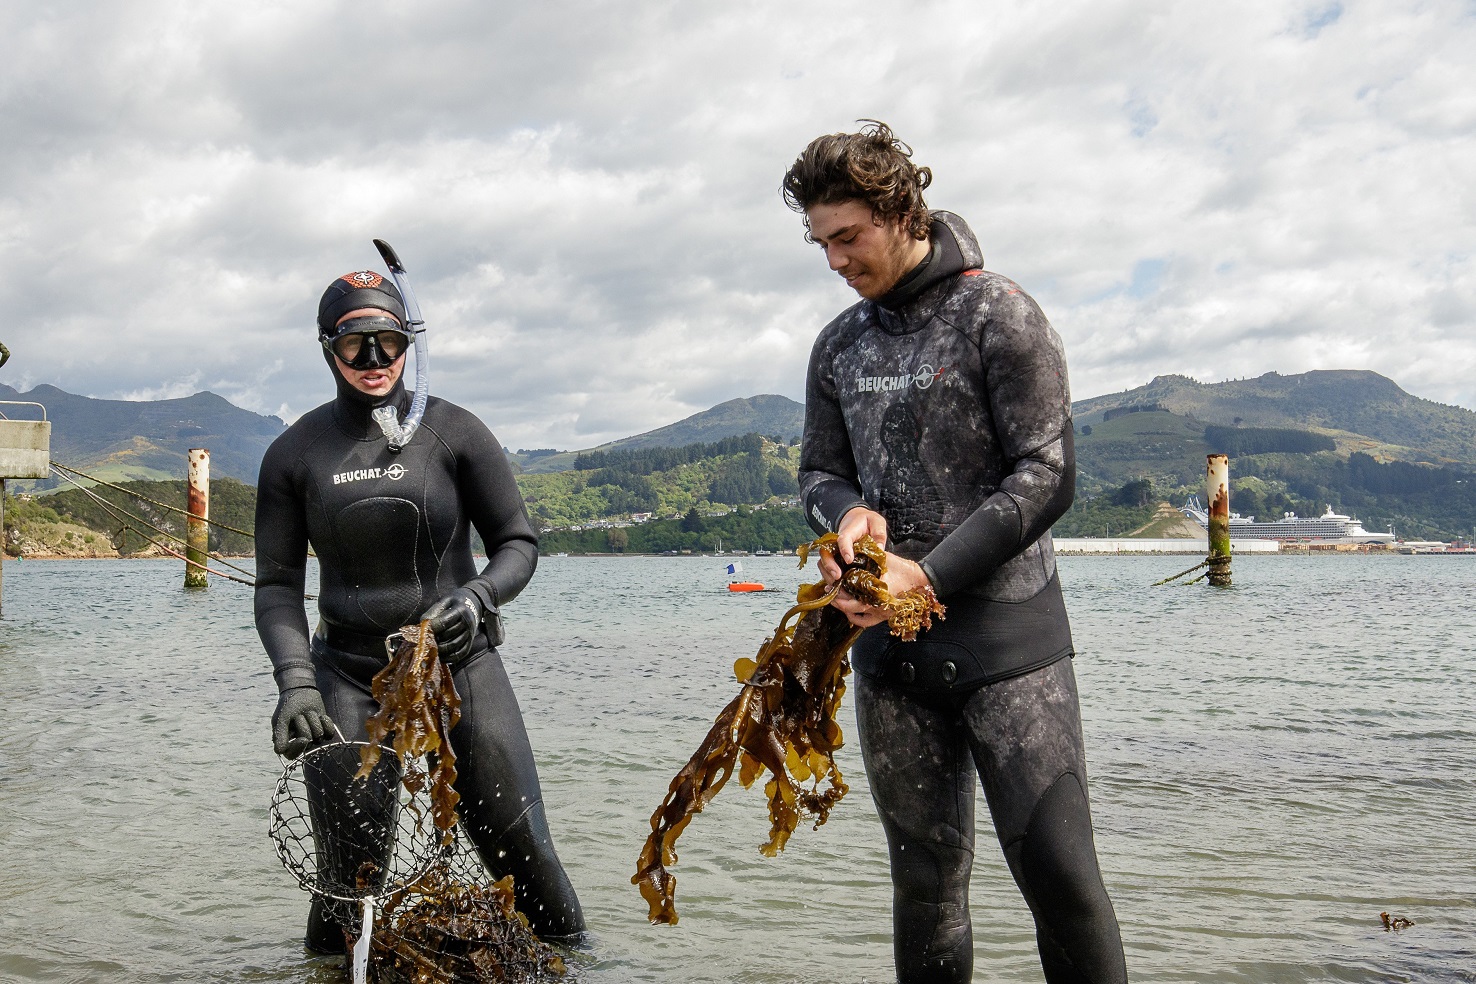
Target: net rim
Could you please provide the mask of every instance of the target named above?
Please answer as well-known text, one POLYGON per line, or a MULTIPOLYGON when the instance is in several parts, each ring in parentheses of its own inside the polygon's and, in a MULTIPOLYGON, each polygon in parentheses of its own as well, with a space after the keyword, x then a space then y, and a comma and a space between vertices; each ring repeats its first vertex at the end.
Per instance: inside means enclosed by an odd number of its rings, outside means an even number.
MULTIPOLYGON (((314 760, 344 747, 364 748, 373 747, 373 742, 341 739, 313 746, 294 759, 286 761, 277 779, 268 810, 268 833, 280 862, 302 889, 315 897, 341 902, 358 904, 372 898, 381 898, 413 888, 437 863, 454 852, 455 838, 449 844, 442 841, 440 832, 431 823, 426 829, 434 836, 432 849, 413 853, 415 862, 407 872, 389 880, 382 887, 345 893, 324 888, 313 875, 309 875, 304 852, 294 849, 293 845, 301 845, 302 839, 291 831, 292 823, 284 814, 281 804, 294 800, 292 789, 295 776, 314 760)), ((407 774, 419 773, 428 776, 428 770, 420 758, 401 760, 401 765, 407 774)), ((401 797, 409 796, 413 800, 425 798, 407 791, 402 781, 397 781, 401 797)), ((421 830, 430 818, 430 809, 427 805, 420 811, 425 819, 416 829, 421 830)), ((403 828, 396 825, 394 851, 398 851, 403 828)), ((392 747, 379 745, 381 755, 397 756, 392 747)), ((295 781, 305 788, 306 780, 299 777, 295 781)), ((297 810, 298 815, 307 817, 306 811, 297 810)))

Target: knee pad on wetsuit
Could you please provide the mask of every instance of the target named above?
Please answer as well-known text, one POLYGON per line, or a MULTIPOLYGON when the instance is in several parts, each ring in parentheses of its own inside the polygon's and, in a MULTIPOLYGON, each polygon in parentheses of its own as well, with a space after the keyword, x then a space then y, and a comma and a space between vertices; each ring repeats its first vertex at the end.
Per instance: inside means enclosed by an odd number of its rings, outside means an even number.
POLYGON ((1078 778, 1070 772, 1059 777, 1045 793, 1033 811, 1024 837, 1005 852, 1035 917, 1047 979, 1051 982, 1090 982, 1096 984, 1127 981, 1117 920, 1100 874, 1094 846, 1088 802, 1078 778))
POLYGON ((965 984, 971 978, 973 947, 968 900, 968 882, 973 859, 972 852, 959 847, 909 840, 896 831, 890 832, 893 889, 894 953, 899 981, 903 984, 965 984))
POLYGON ((972 978, 973 947, 971 926, 966 903, 927 903, 899 896, 894 898, 894 959, 900 984, 967 984, 972 978))

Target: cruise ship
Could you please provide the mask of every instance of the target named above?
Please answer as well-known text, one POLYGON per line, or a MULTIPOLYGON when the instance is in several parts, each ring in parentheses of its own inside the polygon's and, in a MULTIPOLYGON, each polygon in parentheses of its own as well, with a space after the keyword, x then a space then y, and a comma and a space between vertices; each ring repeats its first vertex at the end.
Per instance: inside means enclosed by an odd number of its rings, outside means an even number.
MULTIPOLYGON (((1288 511, 1280 520, 1261 522, 1231 512, 1229 519, 1229 532, 1231 539, 1274 539, 1279 541, 1358 544, 1391 543, 1395 540, 1393 533, 1376 533, 1365 530, 1358 520, 1347 515, 1336 513, 1329 506, 1324 514, 1316 518, 1302 518, 1288 511)), ((1181 511, 1200 526, 1208 529, 1208 515, 1197 498, 1193 496, 1181 511)))

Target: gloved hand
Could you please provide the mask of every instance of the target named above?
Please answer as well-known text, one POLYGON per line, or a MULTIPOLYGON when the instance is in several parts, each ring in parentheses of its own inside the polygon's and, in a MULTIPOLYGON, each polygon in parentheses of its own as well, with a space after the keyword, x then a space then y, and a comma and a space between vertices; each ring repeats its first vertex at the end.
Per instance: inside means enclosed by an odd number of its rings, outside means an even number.
POLYGON ((470 654, 476 636, 481 624, 482 612, 481 602, 473 592, 465 588, 458 588, 435 602, 423 613, 422 618, 430 621, 435 637, 440 658, 447 663, 455 663, 470 654))
POLYGON ((294 760, 308 748, 336 730, 334 724, 328 715, 320 691, 315 687, 307 686, 291 688, 282 692, 272 719, 273 742, 275 753, 294 760))

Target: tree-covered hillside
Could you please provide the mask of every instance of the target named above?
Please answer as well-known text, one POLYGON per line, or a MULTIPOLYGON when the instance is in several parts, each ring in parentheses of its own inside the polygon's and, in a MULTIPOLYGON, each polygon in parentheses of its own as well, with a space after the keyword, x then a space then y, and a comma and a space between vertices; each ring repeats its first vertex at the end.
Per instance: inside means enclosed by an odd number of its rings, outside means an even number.
MULTIPOLYGON (((1055 529, 1061 535, 1119 535, 1146 523, 1158 501, 1181 502, 1202 490, 1205 454, 1221 452, 1231 455, 1232 509, 1267 520, 1288 511, 1314 516, 1328 507, 1356 515, 1372 530, 1392 524, 1402 535, 1446 539, 1470 535, 1476 526, 1476 413, 1412 397, 1375 372, 1317 372, 1204 385, 1184 376, 1160 376, 1144 388, 1075 403, 1076 501, 1055 529)), ((537 527, 557 532, 549 549, 608 549, 646 552, 709 546, 690 529, 674 535, 659 523, 616 527, 642 513, 658 521, 738 522, 717 516, 749 506, 769 550, 808 534, 796 511, 787 517, 782 537, 766 525, 794 501, 803 407, 780 396, 763 396, 719 405, 676 424, 584 452, 522 451, 512 457, 520 486, 537 527)), ((255 489, 220 478, 232 472, 222 462, 254 463, 282 423, 242 411, 211 395, 139 404, 91 400, 39 386, 27 395, 51 400, 55 456, 71 465, 73 455, 93 455, 103 476, 172 477, 171 481, 127 483, 162 501, 183 503, 184 447, 210 446, 217 476, 211 515, 250 530, 255 489)), ((119 536, 119 523, 77 492, 49 496, 44 508, 118 541, 127 553, 139 548, 138 538, 119 536)), ((249 539, 216 531, 211 544, 228 552, 247 552, 249 539)), ((177 518, 144 506, 153 521, 178 532, 177 518)), ((744 528, 711 531, 743 550, 744 528)), ((27 522, 46 522, 40 511, 27 522)))
POLYGON ((1345 451, 1348 445, 1325 434, 1290 428, 1207 425, 1146 403, 1080 416, 1076 419, 1077 497, 1071 513, 1056 525, 1058 535, 1105 535, 1146 519, 1143 498, 1182 504, 1190 495, 1201 494, 1206 454, 1229 454, 1233 511, 1271 521, 1289 511, 1305 517, 1321 514, 1327 507, 1359 517, 1369 530, 1380 531, 1392 524, 1399 534, 1413 538, 1449 539, 1471 535, 1476 525, 1476 468, 1386 460, 1362 450, 1345 451))
POLYGON ((522 474, 517 479, 536 525, 543 529, 584 525, 603 519, 648 512, 655 518, 674 518, 694 508, 706 513, 738 505, 753 505, 796 497, 798 447, 752 434, 679 448, 638 448, 585 453, 578 460, 583 467, 562 472, 522 474))
MULTIPOLYGON (((795 480, 798 448, 753 434, 679 448, 637 448, 586 455, 579 470, 517 476, 534 524, 543 531, 544 551, 661 552, 672 550, 711 550, 720 541, 730 549, 789 549, 813 537, 793 501, 799 490, 795 480), (631 524, 632 514, 652 513, 656 522, 631 524)), ((145 550, 147 542, 86 493, 72 488, 27 502, 10 499, 11 525, 33 515, 40 522, 73 523, 99 534, 125 555, 145 550)), ((113 505, 178 536, 184 535, 184 516, 165 507, 185 505, 184 481, 137 481, 119 486, 154 500, 158 505, 101 486, 91 491, 113 505)), ((250 533, 254 528, 255 488, 228 478, 211 482, 211 519, 250 533)), ((233 555, 253 552, 252 538, 212 527, 211 550, 233 555)))
POLYGON ((546 553, 637 553, 708 552, 716 550, 768 551, 775 552, 790 550, 815 538, 799 509, 790 507, 761 508, 739 507, 721 516, 705 516, 693 509, 680 519, 656 520, 626 527, 566 529, 547 532, 541 535, 541 550, 546 553))

